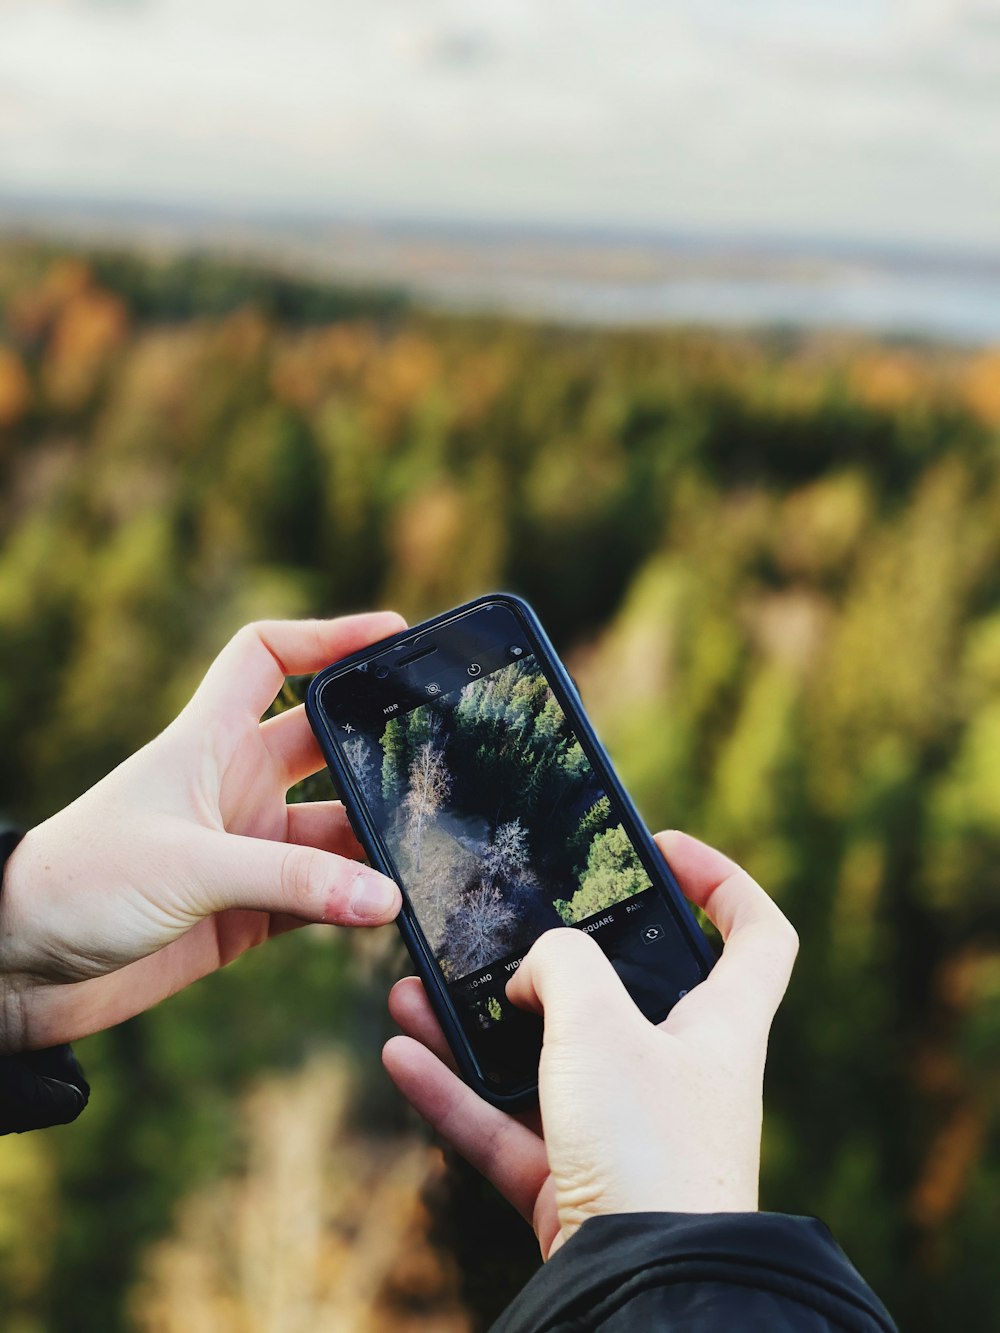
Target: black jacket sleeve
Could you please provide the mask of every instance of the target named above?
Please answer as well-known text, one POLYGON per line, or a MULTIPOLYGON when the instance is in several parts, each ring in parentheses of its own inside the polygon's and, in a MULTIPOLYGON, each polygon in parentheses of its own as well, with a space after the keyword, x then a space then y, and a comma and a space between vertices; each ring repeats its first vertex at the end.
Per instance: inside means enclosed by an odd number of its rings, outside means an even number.
POLYGON ((647 1213, 589 1219, 536 1275, 496 1323, 492 1333, 686 1333, 896 1333, 893 1320, 822 1223, 813 1218, 764 1213, 707 1214, 647 1213))
MULTIPOLYGON (((0 1057, 0 1135, 67 1123, 75 1119, 87 1104, 90 1090, 82 1071, 69 1046, 63 1045, 46 1050, 20 1053, 0 1057)), ((0 887, 7 861, 18 843, 20 834, 5 832, 0 835, 0 887)))

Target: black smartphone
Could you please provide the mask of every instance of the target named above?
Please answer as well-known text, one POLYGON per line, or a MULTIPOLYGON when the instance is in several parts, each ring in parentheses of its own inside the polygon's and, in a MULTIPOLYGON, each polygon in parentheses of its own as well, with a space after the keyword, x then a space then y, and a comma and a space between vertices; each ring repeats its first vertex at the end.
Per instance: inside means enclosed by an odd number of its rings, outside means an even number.
POLYGON ((530 606, 509 594, 495 594, 478 599, 336 663, 315 676, 307 694, 306 710, 358 838, 373 865, 398 882, 404 897, 399 926, 465 1079, 488 1101, 508 1109, 527 1104, 536 1093, 542 1022, 508 1002, 504 986, 535 939, 550 927, 568 925, 587 932, 603 947, 641 1011, 656 1022, 707 975, 716 957, 617 777, 583 710, 579 695, 530 606))

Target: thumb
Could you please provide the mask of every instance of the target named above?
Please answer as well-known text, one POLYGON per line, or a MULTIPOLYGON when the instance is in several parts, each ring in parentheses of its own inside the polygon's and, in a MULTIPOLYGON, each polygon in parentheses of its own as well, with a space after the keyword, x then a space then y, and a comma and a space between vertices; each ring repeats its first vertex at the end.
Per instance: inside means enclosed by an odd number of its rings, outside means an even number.
POLYGON ((507 995, 512 1002, 544 1016, 546 1041, 573 1040, 608 1028, 617 1033, 622 1032, 622 1024, 634 1023, 641 1015, 607 956, 591 937, 577 929, 557 928, 545 932, 530 949, 507 986, 507 995))
POLYGON ((401 893, 394 882, 365 864, 312 847, 213 831, 209 854, 203 857, 199 870, 210 911, 240 908, 288 914, 309 922, 374 927, 394 920, 401 905, 401 893))

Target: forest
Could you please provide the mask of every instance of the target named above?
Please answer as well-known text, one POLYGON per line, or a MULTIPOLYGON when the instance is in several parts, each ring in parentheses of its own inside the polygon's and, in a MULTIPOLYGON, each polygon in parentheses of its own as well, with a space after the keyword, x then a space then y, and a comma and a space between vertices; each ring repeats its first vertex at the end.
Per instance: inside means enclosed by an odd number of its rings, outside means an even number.
POLYGON ((369 740, 355 735, 344 748, 371 809, 376 815, 431 946, 449 981, 456 981, 503 956, 525 951, 545 928, 579 922, 651 885, 621 825, 612 823, 610 803, 533 656, 528 656, 387 722, 379 742, 380 763, 369 740))
MULTIPOLYGON (((1000 352, 777 329, 724 333, 698 327, 621 332, 422 311, 394 294, 343 289, 216 259, 97 252, 3 241, 0 257, 0 813, 20 826, 44 819, 171 719, 229 634, 248 619, 394 606, 412 621, 500 587, 528 597, 572 671, 598 730, 650 827, 685 827, 742 860, 796 924, 802 951, 769 1047, 761 1205, 823 1218, 908 1331, 1000 1325, 995 1268, 1000 1137, 1000 352)), ((355 936, 308 928, 285 936, 139 1018, 77 1045, 95 1093, 74 1127, 5 1139, 0 1157, 0 1325, 14 1333, 296 1332, 316 1327, 461 1332, 484 1327, 538 1263, 532 1237, 506 1207, 450 1158, 443 1161, 388 1087, 376 1054, 390 1030, 384 994, 407 965, 394 931, 355 936)), ((305 683, 292 680, 274 706, 291 707, 305 683)), ((322 774, 303 785, 310 797, 329 790, 322 774)))

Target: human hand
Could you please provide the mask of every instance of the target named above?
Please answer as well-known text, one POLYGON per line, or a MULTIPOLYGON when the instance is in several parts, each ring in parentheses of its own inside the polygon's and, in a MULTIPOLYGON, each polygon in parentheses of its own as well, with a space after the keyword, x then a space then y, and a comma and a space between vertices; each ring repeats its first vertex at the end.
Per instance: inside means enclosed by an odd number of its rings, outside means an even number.
POLYGON ((0 900, 0 1051, 44 1048, 100 1030, 134 1015, 271 936, 306 921, 371 926, 391 921, 400 909, 400 891, 391 881, 357 862, 361 854, 339 802, 286 804, 286 790, 323 766, 323 760, 301 706, 260 722, 287 675, 309 673, 405 627, 394 613, 375 613, 328 621, 262 622, 241 629, 217 657, 189 704, 166 730, 64 810, 29 832, 9 859, 0 900))
POLYGON ((546 1259, 590 1217, 616 1213, 751 1211, 757 1207, 763 1075, 770 1024, 786 988, 797 949, 797 936, 785 917, 750 876, 722 854, 682 833, 667 833, 656 838, 688 899, 704 909, 724 937, 725 950, 709 977, 685 997, 657 1027, 642 1016, 598 945, 581 931, 554 929, 537 940, 507 986, 511 1000, 544 1016, 544 1040, 539 1073, 540 1114, 512 1117, 482 1100, 456 1075, 448 1047, 418 978, 399 981, 390 994, 390 1012, 406 1035, 392 1038, 382 1052, 386 1068, 400 1090, 437 1132, 482 1172, 534 1227, 546 1259))

